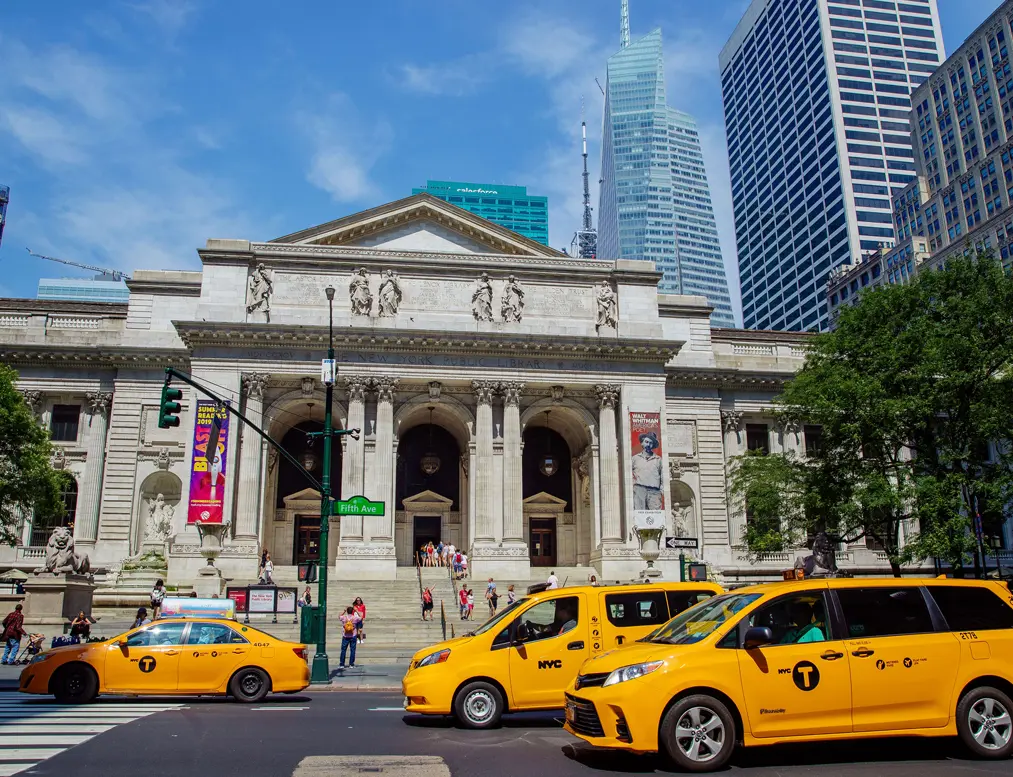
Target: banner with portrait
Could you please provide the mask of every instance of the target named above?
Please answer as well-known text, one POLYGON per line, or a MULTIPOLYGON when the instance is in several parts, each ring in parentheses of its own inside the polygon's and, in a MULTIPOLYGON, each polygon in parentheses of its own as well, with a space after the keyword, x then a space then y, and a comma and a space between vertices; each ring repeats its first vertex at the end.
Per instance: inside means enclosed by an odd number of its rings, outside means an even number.
POLYGON ((663 468, 664 456, 662 448, 661 420, 660 413, 629 411, 632 456, 630 473, 633 499, 633 524, 635 528, 665 527, 665 501, 663 468))
POLYGON ((210 400, 198 400, 196 406, 187 523, 223 523, 224 503, 226 488, 226 466, 229 437, 229 417, 227 409, 210 400))

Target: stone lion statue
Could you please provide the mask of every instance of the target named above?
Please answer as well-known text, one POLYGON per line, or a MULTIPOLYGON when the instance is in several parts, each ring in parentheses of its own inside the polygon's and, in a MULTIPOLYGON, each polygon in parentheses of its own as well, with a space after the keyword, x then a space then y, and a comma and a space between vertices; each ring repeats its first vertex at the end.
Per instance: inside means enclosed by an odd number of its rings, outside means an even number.
POLYGON ((55 575, 68 573, 87 574, 90 570, 90 562, 88 556, 75 553, 75 543, 70 529, 66 527, 55 527, 47 543, 45 565, 36 569, 34 573, 51 572, 55 575))

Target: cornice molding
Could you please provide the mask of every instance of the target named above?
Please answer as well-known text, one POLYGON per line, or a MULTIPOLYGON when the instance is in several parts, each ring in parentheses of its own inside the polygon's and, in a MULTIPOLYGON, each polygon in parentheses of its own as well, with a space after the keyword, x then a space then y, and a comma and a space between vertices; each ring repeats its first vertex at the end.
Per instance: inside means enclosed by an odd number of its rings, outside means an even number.
POLYGON ((766 330, 756 330, 721 328, 711 328, 711 342, 736 343, 748 342, 752 343, 757 341, 772 344, 802 344, 811 342, 814 337, 813 333, 805 332, 766 330))
POLYGON ((125 318, 127 314, 128 303, 118 303, 86 302, 58 300, 47 300, 16 298, 0 298, 0 312, 12 311, 22 314, 70 313, 104 317, 109 318, 125 318))
POLYGON ((148 294, 159 296, 201 297, 202 281, 192 282, 187 282, 140 280, 129 280, 126 284, 131 293, 148 294))
POLYGON ((46 345, 34 346, 0 345, 0 361, 12 364, 58 364, 64 366, 151 367, 179 366, 189 364, 190 356, 188 352, 176 349, 127 348, 101 349, 91 346, 60 346, 46 345))
POLYGON ((698 387, 702 386, 725 389, 747 389, 760 387, 778 389, 794 376, 795 372, 767 372, 732 369, 689 369, 682 367, 667 367, 666 385, 672 387, 682 386, 689 387, 698 387))
MULTIPOLYGON (((602 359, 664 363, 675 357, 685 343, 680 341, 630 338, 613 339, 607 338, 519 335, 508 333, 455 333, 433 330, 406 331, 340 330, 334 333, 334 348, 407 353, 441 351, 459 351, 494 355, 513 354, 540 355, 571 358, 590 356, 602 359)), ((302 327, 285 330, 271 325, 213 322, 173 321, 174 326, 189 350, 211 346, 242 347, 319 349, 326 346, 328 339, 328 327, 302 327)))

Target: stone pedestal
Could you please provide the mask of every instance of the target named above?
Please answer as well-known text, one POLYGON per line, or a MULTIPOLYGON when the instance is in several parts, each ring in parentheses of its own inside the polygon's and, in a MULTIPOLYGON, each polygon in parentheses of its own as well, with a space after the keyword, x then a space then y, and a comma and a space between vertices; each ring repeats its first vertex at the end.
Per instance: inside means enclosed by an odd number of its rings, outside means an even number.
POLYGON ((333 579, 341 581, 359 580, 368 581, 397 580, 397 561, 393 542, 377 541, 375 542, 364 542, 338 546, 333 569, 333 579))
POLYGON ((212 598, 217 595, 220 599, 224 594, 226 584, 219 571, 216 567, 206 566, 200 572, 195 579, 193 587, 199 598, 212 598))
POLYGON ((469 555, 469 574, 473 580, 485 580, 490 577, 501 580, 518 580, 522 581, 530 579, 530 558, 527 546, 522 542, 515 544, 475 544, 469 555))
POLYGON ((168 578, 168 567, 162 545, 152 547, 139 558, 125 561, 120 570, 110 582, 108 578, 105 586, 96 590, 94 597, 95 605, 111 607, 148 607, 150 603, 150 594, 157 580, 168 578))
POLYGON ((26 593, 24 605, 26 625, 52 626, 66 624, 82 610, 88 615, 92 615, 93 597, 95 586, 92 576, 75 574, 55 575, 48 573, 40 573, 29 578, 24 584, 26 593))

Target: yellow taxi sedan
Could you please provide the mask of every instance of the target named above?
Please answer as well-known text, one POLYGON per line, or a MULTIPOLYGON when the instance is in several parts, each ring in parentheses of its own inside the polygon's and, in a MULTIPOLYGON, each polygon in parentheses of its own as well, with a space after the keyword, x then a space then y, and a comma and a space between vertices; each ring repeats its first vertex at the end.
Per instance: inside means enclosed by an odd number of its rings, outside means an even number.
POLYGON ((158 620, 105 641, 56 648, 37 655, 21 673, 19 688, 22 693, 54 695, 60 703, 74 704, 90 702, 102 693, 138 695, 229 695, 241 702, 259 702, 270 692, 294 693, 310 685, 306 646, 284 641, 238 622, 216 618, 187 618, 158 620))

